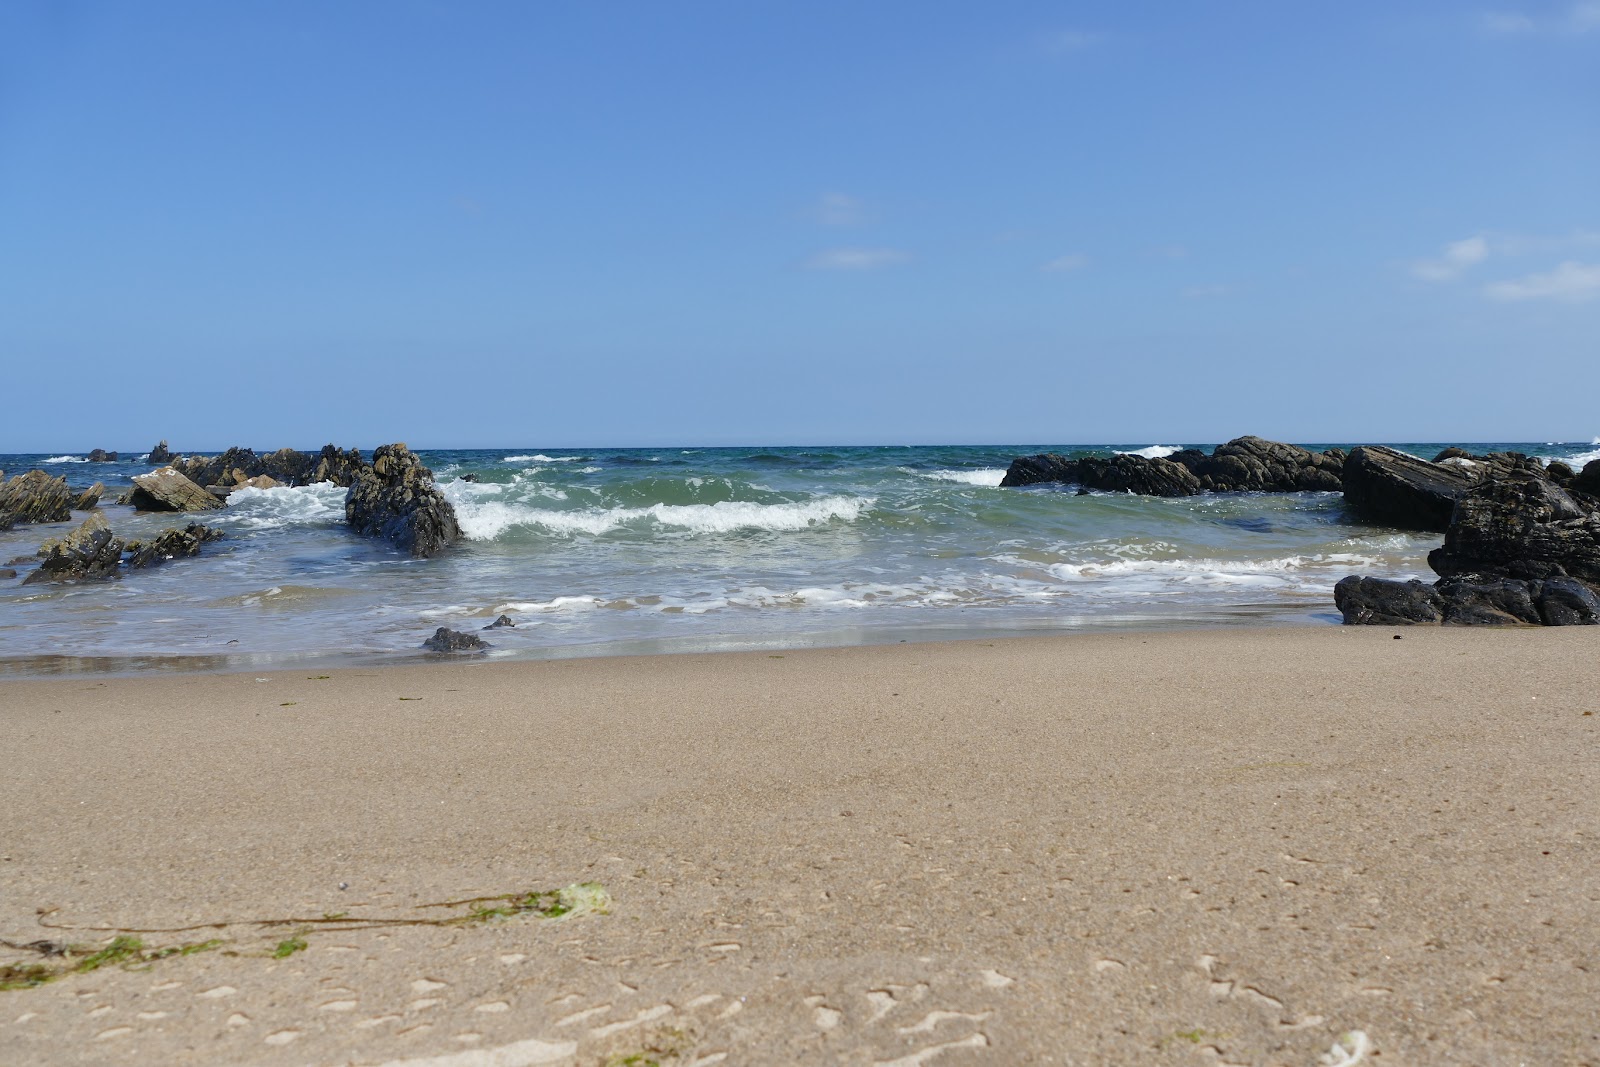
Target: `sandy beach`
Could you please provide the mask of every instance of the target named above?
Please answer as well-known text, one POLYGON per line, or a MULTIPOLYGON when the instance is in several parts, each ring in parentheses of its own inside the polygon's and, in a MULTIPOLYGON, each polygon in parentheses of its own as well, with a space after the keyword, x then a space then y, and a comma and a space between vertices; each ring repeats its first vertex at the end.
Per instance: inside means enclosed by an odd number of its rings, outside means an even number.
POLYGON ((397 668, 0 682, 6 769, 0 784, 0 938, 89 946, 68 958, 8 947, 0 962, 44 968, 42 985, 0 991, 0 1064, 614 1065, 803 1064, 1600 1064, 1600 794, 1600 632, 1590 628, 1485 631, 1324 627, 1116 634, 823 650, 489 664, 458 660, 397 668), (119 932, 140 945, 84 968, 119 932))

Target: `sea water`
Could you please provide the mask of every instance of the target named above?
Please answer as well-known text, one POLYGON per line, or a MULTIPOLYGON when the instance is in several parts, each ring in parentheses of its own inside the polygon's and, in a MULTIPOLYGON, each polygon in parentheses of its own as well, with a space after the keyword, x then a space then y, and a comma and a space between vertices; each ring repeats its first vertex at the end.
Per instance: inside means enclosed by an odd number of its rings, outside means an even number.
MULTIPOLYGON (((822 645, 1047 633, 1105 628, 1337 622, 1331 587, 1346 574, 1432 578, 1424 557, 1441 536, 1357 523, 1338 493, 1221 494, 1172 499, 1105 493, 1078 496, 1073 486, 998 487, 1012 457, 1048 450, 1070 455, 1170 454, 1178 443, 1111 445, 589 449, 519 448, 419 452, 456 510, 466 540, 432 560, 412 560, 379 541, 353 535, 343 523, 344 490, 330 485, 236 491, 225 509, 194 518, 227 532, 198 556, 97 583, 22 586, 21 579, 0 579, 0 672, 254 668, 283 663, 409 661, 437 626, 475 631, 505 613, 517 626, 488 631, 489 659, 822 645)), ((11 474, 39 466, 78 487, 103 480, 109 500, 152 466, 141 457, 93 465, 71 455, 4 455, 0 467, 11 474)), ((105 504, 102 511, 120 536, 142 538, 190 519, 105 504)), ((1600 456, 1597 443, 1473 443, 1472 451, 1511 449, 1579 465, 1600 456)), ((71 528, 61 523, 0 532, 0 560, 32 555, 40 540, 71 528)), ((1449 442, 1395 445, 1428 459, 1449 442)))

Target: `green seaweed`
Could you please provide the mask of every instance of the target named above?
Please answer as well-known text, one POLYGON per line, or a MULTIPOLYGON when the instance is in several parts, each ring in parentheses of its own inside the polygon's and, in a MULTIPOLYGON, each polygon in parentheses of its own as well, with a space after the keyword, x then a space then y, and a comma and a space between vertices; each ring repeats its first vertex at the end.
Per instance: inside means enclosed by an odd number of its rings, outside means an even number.
POLYGON ((273 959, 285 959, 296 953, 305 950, 309 945, 303 937, 293 936, 279 942, 271 953, 273 959))

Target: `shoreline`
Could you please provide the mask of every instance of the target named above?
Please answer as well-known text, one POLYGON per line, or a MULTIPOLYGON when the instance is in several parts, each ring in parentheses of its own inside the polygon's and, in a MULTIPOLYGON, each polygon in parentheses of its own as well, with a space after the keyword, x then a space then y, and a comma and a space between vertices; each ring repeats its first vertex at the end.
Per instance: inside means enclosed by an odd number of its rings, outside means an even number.
POLYGON ((151 949, 205 936, 227 944, 128 970, 108 967, 0 995, 0 1050, 33 1063, 471 1064, 746 1063, 1315 1063, 1355 1032, 1388 1063, 1593 1062, 1600 1049, 1591 1007, 1600 1000, 1600 894, 1594 887, 1600 635, 1587 628, 1503 631, 1327 626, 1171 631, 804 650, 410 666, 392 669, 0 681, 0 724, 16 742, 0 798, 9 825, 0 868, 0 938, 110 938, 112 930, 56 932, 40 924, 144 929, 299 916, 302 924, 143 935, 151 949), (529 913, 456 924, 344 929, 316 926, 315 916, 451 916, 419 905, 558 889, 585 881, 605 886, 610 914, 548 919, 529 913), (290 934, 306 946, 273 958, 290 934))

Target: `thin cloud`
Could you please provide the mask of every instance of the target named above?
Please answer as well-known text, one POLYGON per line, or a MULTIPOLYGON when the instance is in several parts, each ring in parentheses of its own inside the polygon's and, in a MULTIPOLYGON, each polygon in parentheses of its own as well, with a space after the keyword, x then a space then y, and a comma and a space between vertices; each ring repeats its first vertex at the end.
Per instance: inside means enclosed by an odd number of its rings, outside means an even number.
POLYGON ((822 270, 862 271, 880 269, 906 263, 910 258, 909 254, 901 250, 885 248, 841 247, 818 252, 806 260, 804 265, 807 269, 822 270))
POLYGON ((1080 254, 1068 254, 1042 264, 1039 269, 1044 272, 1061 273, 1076 271, 1087 267, 1090 261, 1087 256, 1080 254))
POLYGON ((817 221, 826 226, 842 227, 860 225, 868 221, 870 217, 863 201, 856 197, 841 193, 828 193, 821 197, 815 207, 813 214, 817 221))
POLYGON ((1494 11, 1480 14, 1477 19, 1480 29, 1489 36, 1502 37, 1516 37, 1548 34, 1553 35, 1579 35, 1600 30, 1600 0, 1580 0, 1556 14, 1537 16, 1518 11, 1494 11))
POLYGON ((1435 258, 1418 261, 1412 264, 1411 271, 1414 276, 1424 281, 1441 282, 1454 280, 1474 266, 1489 258, 1489 242, 1481 235, 1454 242, 1446 246, 1441 255, 1435 258))
POLYGON ((1600 265, 1584 264, 1573 259, 1561 263, 1549 272, 1532 274, 1519 278, 1489 284, 1484 287, 1484 294, 1491 299, 1504 302, 1517 302, 1533 300, 1553 300, 1569 302, 1581 302, 1600 298, 1600 265))

